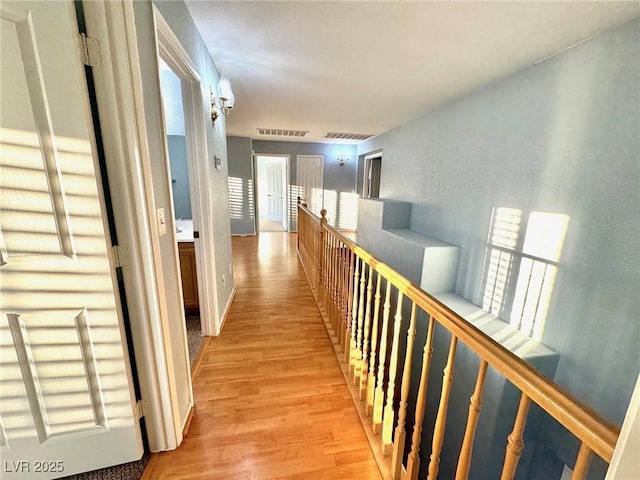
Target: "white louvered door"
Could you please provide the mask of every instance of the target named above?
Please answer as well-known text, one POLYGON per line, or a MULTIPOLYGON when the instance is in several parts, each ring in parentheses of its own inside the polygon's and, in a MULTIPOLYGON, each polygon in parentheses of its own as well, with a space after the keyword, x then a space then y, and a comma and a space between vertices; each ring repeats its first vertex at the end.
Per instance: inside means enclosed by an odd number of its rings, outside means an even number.
POLYGON ((106 237, 87 96, 79 54, 77 25, 73 2, 11 2, 3 0, 0 4, 1 63, 0 68, 0 384, 0 478, 54 478, 139 459, 142 453, 139 423, 134 417, 130 367, 123 342, 124 336, 106 237))

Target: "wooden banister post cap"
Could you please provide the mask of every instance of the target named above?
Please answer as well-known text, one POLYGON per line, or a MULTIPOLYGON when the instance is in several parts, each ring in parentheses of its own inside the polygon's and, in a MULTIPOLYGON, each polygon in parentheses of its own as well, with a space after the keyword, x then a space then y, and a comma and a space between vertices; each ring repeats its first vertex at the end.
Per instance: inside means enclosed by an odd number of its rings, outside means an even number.
POLYGON ((321 213, 321 217, 324 219, 326 219, 326 215, 327 213, 326 209, 322 209, 320 213, 321 213))
POLYGON ((297 198, 297 203, 300 204, 301 202, 301 198, 299 195, 297 198))

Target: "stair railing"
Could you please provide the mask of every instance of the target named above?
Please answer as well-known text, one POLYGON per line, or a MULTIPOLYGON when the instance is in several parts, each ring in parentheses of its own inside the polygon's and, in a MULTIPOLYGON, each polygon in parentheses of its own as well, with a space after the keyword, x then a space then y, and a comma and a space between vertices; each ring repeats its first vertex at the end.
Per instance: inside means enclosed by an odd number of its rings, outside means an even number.
POLYGON ((354 399, 363 419, 370 417, 370 441, 380 442, 372 448, 382 454, 377 457, 380 469, 393 479, 417 479, 420 466, 420 451, 436 323, 445 328, 451 335, 431 444, 427 480, 437 479, 447 420, 447 414, 454 374, 453 368, 458 344, 464 344, 480 357, 474 392, 470 398, 466 427, 459 454, 455 479, 461 480, 469 477, 475 434, 481 412, 484 383, 489 365, 520 390, 520 400, 512 431, 505 440, 506 446, 501 480, 513 479, 524 446, 523 435, 531 403, 536 404, 573 434, 581 444, 575 463, 572 480, 584 479, 594 454, 610 463, 620 429, 610 424, 542 374, 433 297, 327 224, 326 210, 320 219, 299 202, 298 207, 298 253, 347 379, 354 383, 354 399), (414 418, 408 418, 411 374, 413 368, 420 369, 419 385, 412 410, 414 418), (420 310, 428 316, 427 338, 416 338, 416 320, 420 310), (422 348, 422 365, 412 365, 415 348, 422 348), (410 305, 410 318, 403 318, 403 305, 406 300, 410 305), (411 438, 406 438, 407 421, 413 426, 411 438), (405 360, 399 358, 404 346, 405 360), (406 335, 406 343, 401 343, 401 335, 406 335), (397 402, 397 387, 400 392, 397 402))

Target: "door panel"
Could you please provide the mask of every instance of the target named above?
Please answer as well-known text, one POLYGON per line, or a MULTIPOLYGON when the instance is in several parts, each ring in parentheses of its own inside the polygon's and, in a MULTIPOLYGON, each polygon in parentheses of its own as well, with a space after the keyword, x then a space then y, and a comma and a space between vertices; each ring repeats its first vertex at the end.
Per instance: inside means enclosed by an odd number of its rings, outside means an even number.
POLYGON ((257 155, 255 159, 257 183, 258 209, 260 220, 280 223, 284 231, 288 231, 287 204, 287 200, 285 196, 287 189, 287 157, 271 155, 257 155))
POLYGON ((267 178, 268 200, 268 208, 267 219, 271 221, 282 221, 283 213, 282 202, 283 204, 283 181, 284 171, 282 162, 269 160, 267 164, 267 178))
POLYGON ((320 216, 320 212, 324 207, 323 172, 323 156, 297 155, 297 183, 301 198, 306 201, 309 208, 315 215, 320 216))
POLYGON ((123 344, 122 326, 109 257, 88 112, 87 95, 76 45, 77 29, 73 5, 69 2, 4 2, 0 6, 2 52, 0 70, 2 89, 0 109, 0 363, 0 450, 3 478, 52 478, 138 459, 142 453, 139 425, 134 418, 130 372, 123 344))

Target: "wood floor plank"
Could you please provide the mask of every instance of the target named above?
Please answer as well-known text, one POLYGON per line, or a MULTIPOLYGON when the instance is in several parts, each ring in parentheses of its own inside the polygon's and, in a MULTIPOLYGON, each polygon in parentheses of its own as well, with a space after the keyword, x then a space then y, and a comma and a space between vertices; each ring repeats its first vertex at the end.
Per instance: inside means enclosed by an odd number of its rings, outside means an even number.
POLYGON ((150 480, 176 479, 337 480, 377 480, 381 478, 347 386, 295 250, 296 234, 269 233, 253 237, 234 237, 232 241, 235 279, 237 291, 220 337, 211 338, 200 357, 199 370, 193 381, 196 409, 188 434, 179 449, 159 454, 146 477, 150 480))

